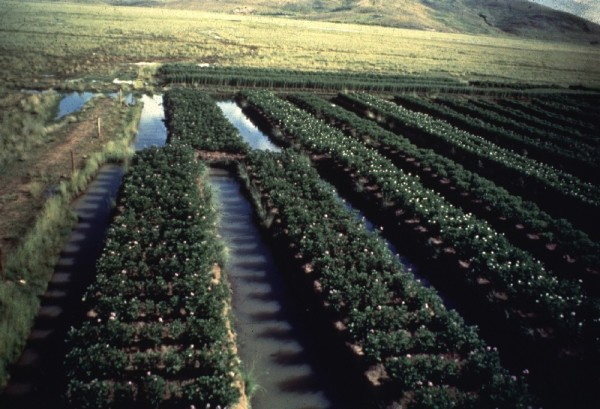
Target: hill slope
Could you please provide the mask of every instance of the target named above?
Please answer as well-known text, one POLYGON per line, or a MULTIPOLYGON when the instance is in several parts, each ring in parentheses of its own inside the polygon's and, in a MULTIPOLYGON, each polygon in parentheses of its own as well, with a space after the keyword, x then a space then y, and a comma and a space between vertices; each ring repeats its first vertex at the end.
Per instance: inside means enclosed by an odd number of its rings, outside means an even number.
MULTIPOLYGON (((586 43, 600 42, 600 25, 568 13, 525 0, 316 0, 150 0, 146 1, 134 0, 108 0, 111 4, 134 5, 147 5, 163 7, 186 8, 230 13, 279 15, 307 19, 346 22, 439 31, 478 34, 507 34, 530 38, 572 41, 586 43)), ((555 5, 562 1, 536 0, 555 5)), ((594 10, 589 7, 584 10, 594 10)))
POLYGON ((584 18, 600 25, 600 3, 596 0, 530 0, 534 2, 545 5, 554 9, 568 12, 584 18))

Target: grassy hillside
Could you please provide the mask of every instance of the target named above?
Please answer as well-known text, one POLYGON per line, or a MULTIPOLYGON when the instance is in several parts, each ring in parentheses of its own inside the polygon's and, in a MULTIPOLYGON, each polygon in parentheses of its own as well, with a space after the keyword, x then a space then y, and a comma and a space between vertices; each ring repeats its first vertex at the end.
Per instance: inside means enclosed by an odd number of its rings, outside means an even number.
POLYGON ((600 25, 600 3, 596 0, 530 0, 536 3, 542 4, 557 10, 562 10, 585 18, 600 25))
POLYGON ((470 35, 347 24, 339 24, 260 16, 251 16, 151 8, 72 4, 60 2, 13 2, 1 0, 0 26, 4 30, 0 40, 0 85, 15 87, 31 87, 31 83, 37 81, 39 87, 60 86, 65 79, 92 79, 110 82, 116 77, 129 80, 145 68, 134 63, 181 61, 237 66, 315 70, 342 70, 451 76, 462 80, 488 79, 518 82, 600 85, 600 47, 583 44, 529 40, 503 36, 470 35))
MULTIPOLYGON (((451 32, 478 34, 510 34, 529 38, 552 39, 583 42, 594 42, 600 40, 600 26, 570 14, 552 9, 539 4, 523 0, 333 0, 190 0, 107 0, 113 4, 158 6, 240 14, 262 14, 294 17, 305 19, 355 23, 451 32)), ((83 0, 90 3, 95 0, 83 0)))

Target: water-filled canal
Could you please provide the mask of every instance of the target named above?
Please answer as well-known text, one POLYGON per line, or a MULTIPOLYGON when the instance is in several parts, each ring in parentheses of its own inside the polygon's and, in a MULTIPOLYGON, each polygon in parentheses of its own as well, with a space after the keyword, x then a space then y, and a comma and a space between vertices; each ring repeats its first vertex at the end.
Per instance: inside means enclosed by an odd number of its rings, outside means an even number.
POLYGON ((332 402, 333 389, 325 374, 319 370, 319 356, 314 347, 315 335, 305 325, 302 308, 293 302, 284 282, 284 272, 277 269, 270 249, 263 240, 254 219, 251 205, 240 191, 239 183, 226 171, 212 168, 209 182, 215 187, 216 199, 221 215, 219 231, 228 248, 228 263, 226 267, 233 292, 233 303, 234 323, 238 338, 238 345, 240 357, 259 387, 252 401, 252 409, 289 408, 328 408, 339 407, 332 402))
MULTIPOLYGON (((228 247, 228 263, 226 267, 233 293, 232 306, 240 356, 258 388, 252 399, 252 409, 289 408, 353 408, 356 402, 352 400, 353 391, 348 389, 348 384, 341 385, 339 377, 340 368, 334 361, 337 354, 323 347, 327 344, 319 330, 310 319, 312 313, 309 305, 301 300, 285 279, 286 271, 278 268, 282 264, 280 259, 276 266, 271 249, 262 237, 250 203, 240 190, 240 185, 236 178, 225 170, 212 168, 209 181, 216 191, 216 203, 221 212, 220 233, 228 247)), ((279 148, 249 120, 235 102, 227 101, 217 103, 224 115, 237 129, 251 148, 279 152, 279 148)))
POLYGON ((224 115, 238 130, 242 136, 243 139, 249 144, 252 149, 272 151, 276 151, 277 152, 281 150, 278 146, 272 143, 267 136, 260 131, 246 116, 238 105, 232 101, 222 101, 217 103, 224 115))
POLYGON ((162 94, 155 94, 152 96, 145 95, 142 97, 143 109, 138 128, 138 134, 136 139, 134 145, 136 151, 152 146, 162 146, 166 143, 167 131, 164 122, 164 111, 162 94))
MULTIPOLYGON (((74 227, 57 263, 46 292, 41 300, 40 309, 22 355, 11 372, 11 379, 0 397, 0 407, 5 408, 32 408, 37 407, 60 408, 65 407, 60 397, 65 382, 62 362, 65 352, 64 340, 67 328, 77 322, 81 313, 81 294, 94 277, 95 263, 100 254, 113 207, 123 177, 124 169, 121 165, 110 164, 103 166, 84 194, 72 203, 71 207, 78 217, 78 224, 74 227)), ((151 126, 140 126, 135 143, 137 149, 152 145, 163 146, 166 140, 166 128, 155 125, 156 121, 162 118, 158 109, 162 96, 144 97, 144 105, 140 124, 155 124, 151 126)))

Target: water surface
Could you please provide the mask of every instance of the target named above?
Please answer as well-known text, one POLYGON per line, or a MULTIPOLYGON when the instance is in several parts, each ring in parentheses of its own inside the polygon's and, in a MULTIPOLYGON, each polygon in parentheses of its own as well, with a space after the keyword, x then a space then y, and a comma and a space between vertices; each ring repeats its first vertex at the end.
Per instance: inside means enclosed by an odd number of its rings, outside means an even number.
POLYGON ((83 313, 81 298, 85 288, 94 278, 96 261, 102 249, 104 239, 123 174, 123 165, 108 164, 102 167, 84 194, 74 201, 71 207, 78 217, 78 221, 62 251, 45 293, 41 298, 40 308, 25 347, 18 361, 11 369, 11 377, 5 389, 0 396, 0 408, 41 408, 68 409, 62 397, 67 381, 63 366, 63 362, 66 351, 65 338, 68 328, 78 323, 83 313))
POLYGON ((134 146, 136 151, 152 146, 161 147, 165 145, 167 137, 167 130, 164 121, 164 115, 163 98, 161 94, 154 94, 153 96, 145 95, 142 98, 143 108, 138 129, 136 140, 134 146))
POLYGON ((219 231, 228 248, 228 261, 226 268, 233 292, 232 297, 233 313, 240 357, 260 387, 252 401, 252 409, 266 409, 283 408, 287 409, 328 408, 341 407, 334 404, 329 396, 327 375, 318 369, 318 359, 313 352, 315 339, 302 324, 302 312, 290 300, 283 278, 284 272, 277 269, 270 249, 263 240, 253 218, 253 210, 247 199, 241 194, 238 182, 226 172, 218 169, 211 169, 210 182, 216 189, 216 201, 221 213, 219 231))
POLYGON ((217 103, 224 115, 238 130, 242 136, 243 139, 249 144, 252 149, 274 151, 279 152, 281 149, 270 141, 268 137, 257 128, 246 116, 238 105, 232 101, 222 101, 217 103))
POLYGON ((85 103, 95 96, 100 95, 92 92, 85 92, 74 92, 67 94, 63 96, 59 104, 58 108, 58 112, 54 120, 58 120, 68 115, 81 110, 85 103))

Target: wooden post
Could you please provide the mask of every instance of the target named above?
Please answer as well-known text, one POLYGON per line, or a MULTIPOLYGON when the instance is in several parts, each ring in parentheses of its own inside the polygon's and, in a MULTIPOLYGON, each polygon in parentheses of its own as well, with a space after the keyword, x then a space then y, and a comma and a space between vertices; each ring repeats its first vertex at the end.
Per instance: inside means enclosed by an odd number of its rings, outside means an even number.
POLYGON ((71 165, 72 173, 76 172, 75 171, 75 162, 74 153, 71 149, 70 155, 71 153, 71 165))
POLYGON ((102 140, 101 125, 101 119, 99 116, 97 119, 97 129, 98 139, 102 140))
POLYGON ((6 279, 4 271, 3 262, 2 249, 0 246, 0 277, 4 280, 6 279))

